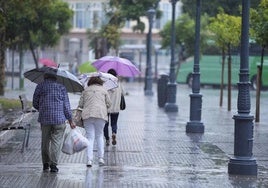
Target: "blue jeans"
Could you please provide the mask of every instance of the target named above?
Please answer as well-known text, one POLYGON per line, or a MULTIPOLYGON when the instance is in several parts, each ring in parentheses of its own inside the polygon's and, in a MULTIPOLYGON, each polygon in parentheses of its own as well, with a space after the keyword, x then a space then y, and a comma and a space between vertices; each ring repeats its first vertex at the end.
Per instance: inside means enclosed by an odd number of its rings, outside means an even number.
POLYGON ((108 116, 108 122, 105 124, 104 129, 104 135, 106 140, 109 140, 109 122, 110 122, 112 130, 112 133, 117 134, 117 124, 119 113, 109 113, 108 116))

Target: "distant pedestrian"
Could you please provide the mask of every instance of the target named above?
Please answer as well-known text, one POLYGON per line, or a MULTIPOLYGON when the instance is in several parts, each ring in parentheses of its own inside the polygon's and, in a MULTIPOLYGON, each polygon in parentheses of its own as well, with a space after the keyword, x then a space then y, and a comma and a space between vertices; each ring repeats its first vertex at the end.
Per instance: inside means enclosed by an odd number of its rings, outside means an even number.
POLYGON ((82 109, 82 117, 87 137, 90 143, 87 149, 87 167, 91 167, 93 163, 93 148, 95 139, 96 139, 97 145, 98 155, 99 161, 99 165, 105 165, 104 158, 104 148, 103 129, 105 124, 108 120, 108 109, 111 105, 111 101, 107 90, 104 88, 102 79, 98 77, 91 77, 88 82, 86 87, 81 96, 78 107, 82 109))
MULTIPOLYGON (((112 144, 115 145, 117 144, 116 138, 117 134, 117 127, 118 129, 117 123, 119 115, 120 109, 121 94, 123 94, 123 90, 121 85, 119 81, 118 82, 118 87, 110 90, 108 91, 112 104, 110 108, 108 110, 109 114, 108 115, 108 121, 105 125, 104 130, 104 134, 106 141, 106 146, 108 146, 110 145, 109 128, 109 122, 110 122, 112 133, 112 144)), ((108 74, 109 73, 116 77, 117 77, 117 72, 113 69, 108 70, 108 74)))
POLYGON ((75 128, 75 125, 72 120, 72 114, 70 106, 70 102, 68 96, 66 88, 61 84, 56 82, 56 77, 51 73, 44 73, 44 81, 36 86, 33 97, 33 107, 39 111, 38 123, 39 121, 41 125, 42 136, 41 143, 41 150, 43 166, 43 171, 48 171, 50 166, 50 172, 57 172, 59 171, 57 167, 60 153, 61 151, 61 146, 63 141, 63 137, 66 126, 65 121, 68 120, 71 128, 75 128))
POLYGON ((74 62, 70 64, 70 68, 69 68, 71 73, 75 75, 77 75, 78 71, 78 65, 77 60, 76 58, 74 62))

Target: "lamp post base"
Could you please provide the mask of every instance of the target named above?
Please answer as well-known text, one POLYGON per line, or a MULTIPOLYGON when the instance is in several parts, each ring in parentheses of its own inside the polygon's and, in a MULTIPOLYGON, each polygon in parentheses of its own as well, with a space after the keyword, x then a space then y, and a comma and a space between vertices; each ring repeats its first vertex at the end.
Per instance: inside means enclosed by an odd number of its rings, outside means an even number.
POLYGON ((186 133, 204 133, 204 126, 202 122, 201 121, 202 102, 202 95, 199 93, 194 93, 190 94, 190 120, 191 121, 187 122, 186 129, 186 133))
POLYGON ((153 96, 154 92, 153 94, 153 91, 149 90, 145 90, 145 96, 153 96))
POLYGON ((228 173, 234 175, 248 175, 257 176, 257 164, 255 159, 254 158, 236 157, 237 158, 233 157, 235 158, 231 158, 228 164, 228 173))
POLYGON ((186 129, 186 133, 204 133, 204 126, 202 122, 196 121, 189 121, 191 122, 187 122, 186 129))

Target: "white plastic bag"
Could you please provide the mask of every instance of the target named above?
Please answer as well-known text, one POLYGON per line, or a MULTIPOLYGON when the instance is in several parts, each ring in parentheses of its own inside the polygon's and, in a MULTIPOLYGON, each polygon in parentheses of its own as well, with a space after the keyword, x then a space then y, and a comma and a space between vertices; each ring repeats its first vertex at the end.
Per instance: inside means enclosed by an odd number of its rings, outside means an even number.
POLYGON ((87 147, 88 147, 89 143, 88 139, 85 137, 83 135, 79 130, 78 128, 73 128, 75 129, 70 129, 70 130, 65 136, 62 148, 62 152, 68 154, 73 154, 77 152, 79 152, 83 150, 87 147))

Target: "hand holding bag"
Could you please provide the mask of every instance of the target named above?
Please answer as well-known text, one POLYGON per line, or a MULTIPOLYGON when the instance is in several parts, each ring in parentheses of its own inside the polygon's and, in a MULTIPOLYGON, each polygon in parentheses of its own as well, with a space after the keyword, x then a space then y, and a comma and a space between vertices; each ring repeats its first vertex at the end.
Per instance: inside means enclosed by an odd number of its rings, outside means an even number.
POLYGON ((77 108, 75 111, 74 117, 74 121, 75 125, 80 127, 84 128, 83 120, 81 115, 82 113, 82 109, 81 108, 77 108))
POLYGON ((121 94, 120 108, 120 110, 125 110, 126 106, 125 99, 123 94, 121 94))

